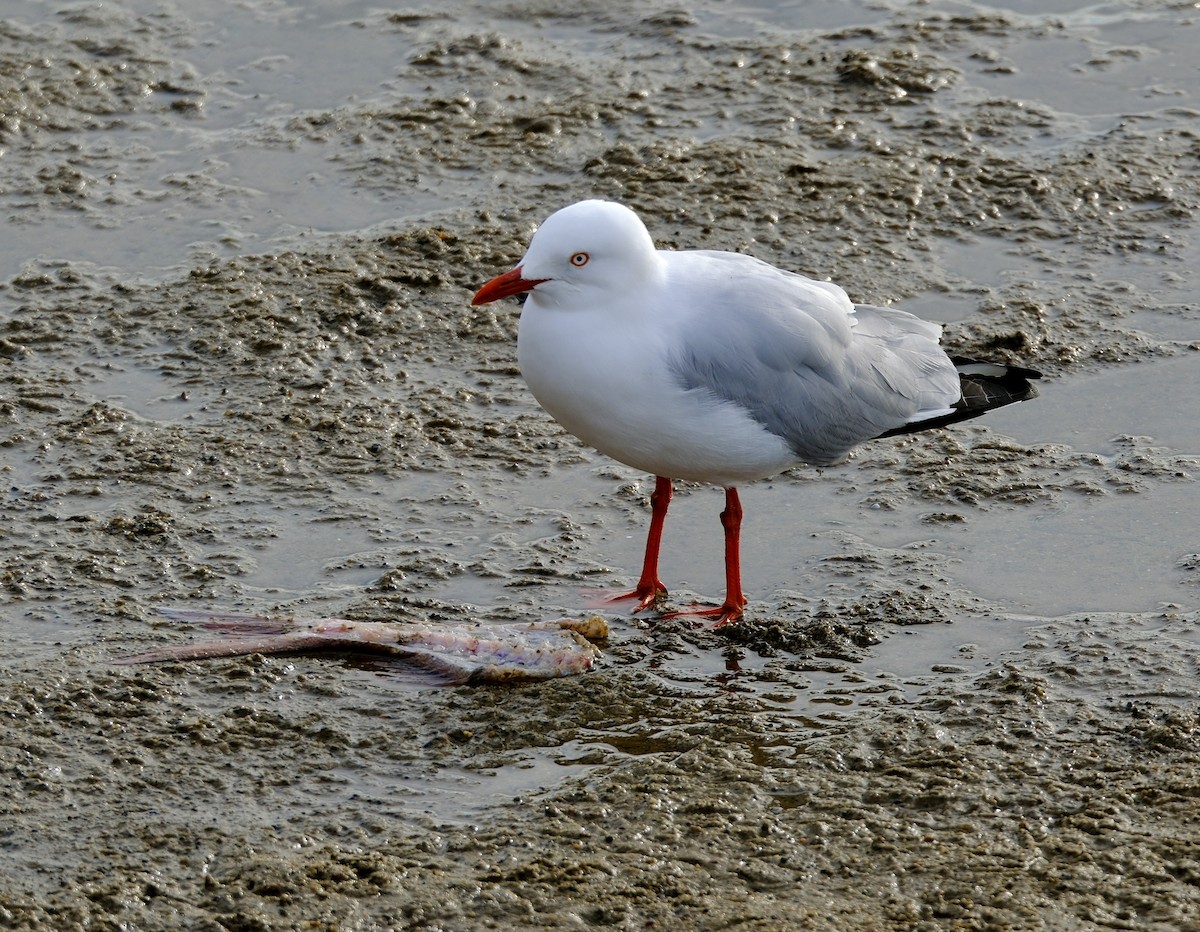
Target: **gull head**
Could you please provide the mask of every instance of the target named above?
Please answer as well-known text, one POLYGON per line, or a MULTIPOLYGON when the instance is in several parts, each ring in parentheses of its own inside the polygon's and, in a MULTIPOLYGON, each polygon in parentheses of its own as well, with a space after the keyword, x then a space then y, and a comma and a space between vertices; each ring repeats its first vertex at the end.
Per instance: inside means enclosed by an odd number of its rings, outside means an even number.
POLYGON ((645 285, 658 273, 661 261, 653 242, 643 223, 631 209, 617 203, 600 200, 586 200, 561 209, 546 219, 534 235, 521 262, 513 269, 489 281, 473 296, 472 305, 476 306, 519 293, 529 293, 530 299, 545 307, 569 307, 577 304, 592 305, 645 285))

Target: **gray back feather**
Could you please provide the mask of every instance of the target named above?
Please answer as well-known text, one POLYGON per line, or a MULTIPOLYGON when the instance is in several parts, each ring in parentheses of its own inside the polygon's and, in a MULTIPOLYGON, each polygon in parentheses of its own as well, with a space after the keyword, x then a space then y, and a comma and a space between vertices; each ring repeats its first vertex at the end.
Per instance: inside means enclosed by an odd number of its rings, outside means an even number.
POLYGON ((721 313, 707 314, 687 334, 682 347, 670 360, 671 369, 684 387, 739 406, 771 432, 783 438, 802 461, 820 465, 839 461, 854 445, 901 426, 921 413, 950 407, 959 397, 959 380, 952 363, 938 345, 939 327, 894 309, 858 306, 852 316, 843 291, 835 286, 776 270, 748 257, 717 253, 702 253, 708 258, 732 256, 730 261, 754 264, 736 277, 736 288, 724 281, 705 282, 705 305, 722 308, 721 313))

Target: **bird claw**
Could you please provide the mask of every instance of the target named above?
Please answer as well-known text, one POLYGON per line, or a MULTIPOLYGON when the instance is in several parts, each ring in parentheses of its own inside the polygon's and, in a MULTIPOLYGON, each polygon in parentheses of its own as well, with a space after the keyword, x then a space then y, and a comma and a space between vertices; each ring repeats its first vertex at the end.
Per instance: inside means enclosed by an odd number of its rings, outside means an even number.
MULTIPOLYGON (((631 591, 606 590, 591 590, 587 608, 597 609, 615 603, 633 600, 638 600, 631 613, 635 615, 649 609, 658 609, 668 596, 666 588, 660 583, 656 588, 647 590, 640 585, 631 591)), ((744 601, 740 605, 728 602, 715 606, 693 603, 689 608, 660 613, 660 620, 680 618, 696 618, 714 621, 713 628, 719 628, 736 622, 744 616, 744 601)))
POLYGON ((697 617, 707 619, 715 619, 714 629, 737 622, 744 614, 744 607, 727 603, 716 606, 703 607, 694 603, 690 608, 671 612, 663 615, 663 619, 671 619, 681 617, 697 617))
POLYGON ((655 607, 667 597, 667 590, 661 583, 653 588, 639 586, 633 590, 624 592, 617 590, 598 590, 588 593, 591 597, 587 604, 587 608, 600 608, 614 603, 637 600, 636 604, 630 614, 635 614, 655 607))

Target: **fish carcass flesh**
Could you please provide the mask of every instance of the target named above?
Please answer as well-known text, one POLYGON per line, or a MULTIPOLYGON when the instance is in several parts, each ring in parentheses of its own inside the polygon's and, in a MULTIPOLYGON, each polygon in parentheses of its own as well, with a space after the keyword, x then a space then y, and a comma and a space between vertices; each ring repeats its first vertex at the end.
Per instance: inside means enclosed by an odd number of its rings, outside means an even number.
POLYGON ((436 624, 398 622, 363 622, 344 619, 282 617, 176 609, 159 609, 163 615, 227 634, 222 638, 160 649, 118 659, 118 664, 136 664, 260 654, 296 653, 322 650, 394 656, 438 674, 454 684, 545 679, 590 671, 600 652, 593 642, 608 637, 607 623, 596 615, 583 620, 566 619, 502 624, 470 623, 436 624))

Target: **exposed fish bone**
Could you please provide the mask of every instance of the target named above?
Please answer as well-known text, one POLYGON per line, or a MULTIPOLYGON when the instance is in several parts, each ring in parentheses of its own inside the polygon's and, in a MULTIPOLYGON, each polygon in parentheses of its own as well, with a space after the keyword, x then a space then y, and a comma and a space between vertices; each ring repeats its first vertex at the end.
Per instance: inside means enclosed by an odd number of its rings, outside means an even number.
POLYGON ((600 652, 592 642, 608 637, 607 623, 600 617, 500 624, 435 624, 399 622, 370 622, 325 618, 311 619, 176 609, 159 609, 164 616, 193 623, 228 635, 217 639, 164 648, 115 660, 122 665, 249 655, 327 651, 380 654, 397 657, 445 677, 453 684, 543 679, 578 674, 591 669, 600 652))

